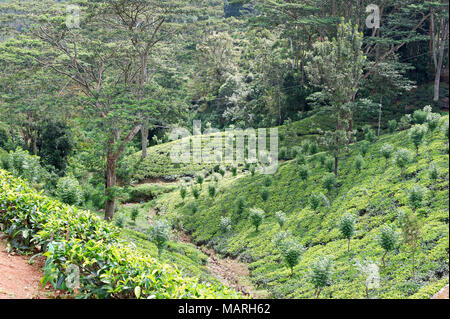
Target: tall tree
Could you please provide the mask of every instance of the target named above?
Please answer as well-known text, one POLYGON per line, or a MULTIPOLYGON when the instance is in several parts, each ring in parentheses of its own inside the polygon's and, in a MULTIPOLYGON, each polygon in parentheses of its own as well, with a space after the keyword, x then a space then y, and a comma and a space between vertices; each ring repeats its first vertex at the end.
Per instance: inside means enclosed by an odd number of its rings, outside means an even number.
POLYGON ((431 55, 435 71, 434 88, 434 95, 433 100, 438 101, 439 99, 441 74, 444 63, 444 59, 447 57, 446 50, 448 53, 449 27, 449 12, 448 1, 432 1, 429 3, 431 12, 430 15, 431 55))
POLYGON ((105 28, 105 21, 110 21, 111 3, 104 1, 97 1, 84 4, 83 8, 85 13, 82 17, 79 29, 68 29, 62 16, 43 17, 43 21, 34 30, 34 34, 47 45, 49 53, 47 57, 37 59, 41 64, 66 77, 74 83, 84 96, 83 110, 98 126, 100 133, 104 136, 102 143, 106 159, 106 196, 105 219, 109 220, 113 218, 115 209, 116 169, 117 163, 126 146, 142 128, 144 113, 149 111, 149 106, 144 100, 136 99, 134 92, 134 80, 141 70, 128 38, 116 29, 105 28))
POLYGON ((337 37, 330 40, 316 42, 310 55, 310 59, 307 63, 306 70, 311 83, 321 89, 323 94, 330 103, 329 112, 335 123, 335 127, 334 131, 328 131, 326 135, 326 144, 333 153, 335 160, 335 166, 334 170, 336 177, 338 173, 339 156, 344 150, 353 133, 349 125, 351 120, 353 102, 359 87, 359 83, 366 61, 366 57, 361 49, 362 45, 362 35, 355 26, 350 23, 346 23, 342 20, 338 27, 337 37))
MULTIPOLYGON (((114 0, 109 2, 106 13, 108 24, 117 31, 122 33, 123 37, 129 40, 138 59, 134 62, 137 66, 138 74, 133 75, 134 77, 130 82, 136 87, 132 90, 138 102, 143 100, 146 95, 151 94, 148 89, 151 79, 149 72, 150 55, 155 50, 155 45, 171 36, 178 28, 176 24, 170 21, 180 7, 180 1, 131 0, 114 0)), ((145 112, 142 114, 143 120, 141 124, 142 158, 147 157, 147 145, 149 129, 149 115, 145 112)), ((157 70, 157 66, 153 66, 153 70, 157 70)))

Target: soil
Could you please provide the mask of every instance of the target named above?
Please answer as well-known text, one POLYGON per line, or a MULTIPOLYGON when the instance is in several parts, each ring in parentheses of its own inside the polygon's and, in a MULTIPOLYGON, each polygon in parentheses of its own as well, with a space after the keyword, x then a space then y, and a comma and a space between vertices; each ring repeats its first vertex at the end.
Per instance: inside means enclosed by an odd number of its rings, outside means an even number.
POLYGON ((43 272, 42 269, 45 262, 45 258, 35 258, 33 266, 29 264, 29 257, 18 255, 13 252, 7 252, 6 245, 1 239, 0 242, 0 299, 48 299, 50 296, 49 287, 42 288, 40 281, 43 276, 43 272))
POLYGON ((449 299, 449 285, 446 286, 434 296, 433 297, 432 299, 449 299))
MULTIPOLYGON (((196 246, 199 250, 209 257, 206 266, 209 272, 219 279, 223 284, 236 290, 241 292, 245 295, 254 298, 263 298, 268 297, 264 291, 259 291, 254 287, 249 279, 250 275, 247 264, 238 261, 238 260, 230 258, 219 258, 213 250, 203 246, 196 246)), ((192 243, 190 236, 184 233, 178 232, 178 241, 186 243, 192 243)))

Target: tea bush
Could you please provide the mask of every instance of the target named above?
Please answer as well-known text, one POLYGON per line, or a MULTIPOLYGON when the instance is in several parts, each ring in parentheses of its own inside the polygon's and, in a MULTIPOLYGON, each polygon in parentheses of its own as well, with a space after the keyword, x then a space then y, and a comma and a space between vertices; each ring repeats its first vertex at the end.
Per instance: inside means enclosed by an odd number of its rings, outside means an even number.
MULTIPOLYGON (((412 246, 403 240, 388 255, 386 265, 380 271, 380 287, 376 292, 376 298, 384 299, 415 298, 430 298, 448 283, 448 171, 448 153, 444 127, 448 119, 446 115, 434 133, 427 136, 428 147, 431 163, 427 158, 427 154, 422 151, 414 161, 412 155, 405 166, 403 178, 399 178, 401 170, 393 164, 384 169, 384 159, 379 152, 384 144, 391 144, 395 150, 404 149, 411 155, 414 149, 409 137, 409 130, 381 136, 369 148, 362 173, 356 175, 353 165, 355 159, 360 153, 360 143, 351 144, 348 151, 340 157, 339 192, 333 191, 333 202, 319 195, 326 192, 321 179, 328 173, 323 165, 310 166, 312 178, 305 182, 301 181, 297 173, 298 166, 294 160, 280 163, 278 170, 272 177, 273 182, 270 188, 270 200, 264 202, 260 196, 261 186, 265 177, 263 174, 245 175, 235 179, 221 180, 221 191, 213 201, 205 196, 198 200, 199 211, 194 218, 185 217, 183 224, 189 231, 194 242, 199 244, 220 241, 222 254, 248 261, 252 283, 258 288, 267 290, 272 298, 314 298, 315 286, 309 279, 308 269, 314 261, 323 256, 329 256, 334 265, 330 283, 322 288, 320 297, 352 299, 366 297, 366 292, 354 264, 361 258, 377 261, 380 266, 384 251, 378 240, 382 225, 389 225, 394 229, 400 229, 406 217, 400 217, 400 211, 407 217, 412 211, 408 199, 408 190, 418 184, 429 190, 421 208, 416 211, 422 226, 420 239, 416 241, 416 280, 412 281, 412 246), (279 253, 275 241, 286 232, 307 249, 295 269, 295 277, 286 279, 287 269, 279 266, 284 259, 279 253), (238 219, 237 201, 240 196, 245 197, 246 207, 262 207, 266 213, 257 233, 245 209, 238 219), (359 217, 351 243, 352 252, 348 253, 347 240, 340 234, 339 221, 347 212, 359 217), (226 238, 218 231, 220 217, 233 212, 233 235, 226 238), (428 169, 432 162, 439 168, 439 177, 435 182, 430 179, 428 169), (285 213, 287 220, 281 231, 275 213, 281 210, 285 213), (311 197, 315 194, 320 205, 315 211, 311 206, 311 197), (414 282, 414 289, 407 288, 409 282, 414 282)), ((179 194, 165 194, 157 199, 157 205, 170 216, 175 216, 184 212, 179 194)), ((328 155, 322 151, 314 156, 318 163, 328 155)), ((393 152, 391 159, 395 160, 397 152, 393 152)), ((310 164, 312 158, 308 155, 307 160, 310 164)))
POLYGON ((80 186, 78 180, 69 176, 61 178, 58 182, 56 191, 57 195, 61 201, 67 204, 71 205, 75 205, 79 204, 82 198, 82 191, 80 186))
POLYGON ((71 291, 65 284, 66 272, 70 265, 76 265, 80 271, 80 286, 77 297, 92 298, 241 298, 240 294, 221 285, 201 284, 198 279, 185 277, 177 268, 167 264, 163 264, 152 258, 137 252, 119 239, 118 229, 91 213, 61 203, 37 192, 23 181, 14 177, 10 174, 0 169, 0 222, 14 249, 40 251, 47 258, 42 283, 50 282, 56 289, 65 289, 71 291), (140 291, 139 297, 134 293, 140 291))

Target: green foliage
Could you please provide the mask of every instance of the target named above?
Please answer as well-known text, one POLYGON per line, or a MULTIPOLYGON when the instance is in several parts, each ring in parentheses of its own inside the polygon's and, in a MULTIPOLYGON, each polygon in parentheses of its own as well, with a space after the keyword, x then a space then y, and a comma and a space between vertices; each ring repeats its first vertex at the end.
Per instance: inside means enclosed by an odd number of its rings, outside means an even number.
POLYGON ((268 189, 265 188, 261 190, 261 194, 260 194, 263 201, 266 202, 268 199, 270 195, 270 193, 268 189))
POLYGON ((347 239, 348 241, 348 251, 350 251, 350 241, 353 236, 354 236, 355 230, 355 226, 356 220, 355 216, 349 213, 346 213, 341 219, 339 224, 339 228, 343 237, 347 239))
POLYGON ((303 154, 308 154, 310 150, 310 143, 308 141, 304 141, 306 142, 303 142, 301 146, 301 150, 303 154))
POLYGON ((124 227, 125 219, 123 216, 116 215, 114 218, 114 223, 117 227, 122 228, 124 227))
POLYGON ((287 160, 288 158, 288 152, 286 147, 281 147, 279 150, 279 158, 282 160, 287 160))
POLYGON ((315 298, 319 298, 322 289, 331 284, 331 279, 333 272, 333 268, 332 270, 333 265, 330 257, 321 257, 311 265, 310 276, 310 282, 314 285, 315 291, 315 298))
POLYGON ((292 147, 290 151, 290 158, 293 159, 291 158, 296 158, 297 156, 300 152, 300 150, 296 147, 292 147))
POLYGON ((216 187, 213 185, 209 185, 208 188, 208 193, 211 198, 215 197, 216 193, 216 187))
POLYGON ((139 286, 141 298, 198 298, 207 297, 216 298, 220 297, 239 298, 239 294, 220 285, 206 285, 198 282, 198 280, 185 277, 181 272, 171 265, 162 263, 124 244, 119 238, 118 229, 87 211, 82 211, 74 207, 65 205, 36 192, 25 183, 0 170, 0 221, 4 226, 12 246, 17 249, 34 251, 39 247, 47 259, 42 284, 51 283, 55 289, 71 290, 65 283, 68 266, 72 264, 80 268, 80 278, 79 297, 90 298, 136 298, 135 289, 139 286))
POLYGON ((410 114, 405 114, 407 115, 402 116, 400 120, 399 127, 400 130, 405 130, 409 128, 411 126, 412 118, 410 114))
POLYGON ((47 176, 47 172, 41 167, 39 157, 32 155, 18 147, 15 151, 10 151, 9 155, 8 164, 8 168, 12 173, 15 177, 21 177, 27 180, 31 183, 36 184, 43 182, 47 176))
POLYGON ((62 172, 66 169, 68 157, 72 152, 74 145, 73 135, 69 127, 66 123, 57 121, 49 121, 41 124, 38 143, 39 147, 39 155, 43 163, 55 167, 57 171, 62 172))
POLYGON ((322 202, 322 198, 320 193, 318 193, 314 192, 310 197, 310 205, 313 211, 316 211, 320 206, 322 202))
POLYGON ((306 181, 309 177, 310 175, 310 171, 308 166, 306 165, 302 165, 298 167, 298 169, 299 175, 302 181, 306 181))
POLYGON ((447 145, 448 144, 449 134, 449 124, 448 120, 447 120, 444 125, 443 130, 445 137, 447 141, 447 145))
POLYGON ((176 185, 164 184, 141 184, 135 186, 128 189, 128 196, 125 200, 128 202, 138 203, 142 201, 149 201, 165 193, 171 192, 176 189, 176 185))
POLYGON ((235 166, 234 165, 231 169, 232 176, 235 177, 237 176, 237 167, 235 166))
POLYGON ((334 168, 334 159, 330 157, 327 157, 324 164, 328 172, 333 172, 334 168))
POLYGON ((56 192, 59 199, 63 202, 70 205, 78 205, 81 201, 82 195, 82 191, 80 186, 78 180, 72 177, 68 176, 60 179, 57 184, 56 192))
POLYGON ((279 241, 279 250, 282 257, 287 266, 289 267, 291 272, 290 276, 292 277, 294 274, 294 267, 298 265, 301 257, 305 250, 306 249, 296 241, 290 238, 288 238, 279 241))
POLYGON ((305 165, 306 163, 306 157, 303 153, 299 153, 298 155, 297 153, 296 161, 297 165, 302 166, 300 165, 305 165))
POLYGON ((427 118, 427 126, 428 132, 433 133, 434 133, 439 126, 441 118, 441 117, 439 114, 435 113, 430 113, 427 118))
POLYGON ((415 125, 410 131, 410 138, 415 147, 417 156, 419 153, 419 147, 422 143, 426 133, 427 132, 426 127, 425 127, 421 125, 415 125))
POLYGON ((389 160, 392 156, 393 155, 395 150, 393 145, 388 143, 385 144, 384 143, 380 150, 381 155, 385 158, 386 162, 385 164, 385 168, 389 167, 388 166, 389 160))
POLYGON ((136 206, 131 209, 131 215, 130 215, 132 222, 136 222, 136 220, 139 215, 139 208, 136 206))
POLYGON ((7 152, 1 148, 0 149, 0 168, 2 168, 6 170, 9 168, 9 156, 8 152, 7 152))
POLYGON ((412 153, 409 150, 402 148, 398 150, 397 151, 395 155, 395 162, 397 166, 401 169, 401 173, 403 177, 404 175, 405 169, 407 166, 407 165, 411 163, 413 159, 412 153))
POLYGON ((385 257, 387 253, 393 251, 396 247, 398 243, 398 236, 394 229, 388 225, 384 225, 386 226, 381 227, 378 239, 378 242, 385 252, 382 257, 382 262, 384 267, 385 265, 385 257))
POLYGON ((183 200, 184 200, 187 194, 187 191, 185 187, 181 187, 180 190, 180 195, 183 200))
POLYGON ((389 121, 388 122, 388 129, 390 134, 391 132, 391 134, 395 132, 398 126, 398 124, 396 120, 394 119, 389 121))
MULTIPOLYGON (((349 110, 352 99, 357 93, 359 88, 359 81, 362 74, 364 65, 367 57, 362 50, 363 36, 356 26, 342 18, 340 22, 337 26, 336 36, 329 40, 327 39, 315 42, 312 50, 309 54, 305 69, 308 80, 320 90, 319 94, 323 100, 327 100, 327 110, 336 124, 334 130, 328 130, 324 133, 323 138, 324 145, 333 156, 338 159, 341 154, 346 152, 349 141, 352 139, 352 133, 348 129, 351 125, 353 112, 349 110), (348 76, 342 78, 342 74, 347 74, 348 76)), ((338 172, 338 161, 336 161, 336 175, 338 172)))
POLYGON ((327 193, 331 193, 331 191, 335 188, 336 184, 336 178, 334 174, 330 173, 324 176, 322 180, 323 187, 329 192, 327 193))
POLYGON ((265 214, 263 210, 258 208, 251 208, 249 213, 249 217, 252 224, 255 228, 258 233, 259 230, 259 226, 262 224, 264 217, 265 214))
POLYGON ((0 122, 0 149, 7 149, 7 148, 11 142, 10 139, 9 133, 7 132, 6 128, 3 127, 0 122))
POLYGON ((426 194, 426 189, 419 185, 416 185, 409 190, 408 195, 408 200, 410 204, 414 211, 423 206, 422 205, 423 201, 426 194))
POLYGON ((413 115, 413 117, 415 124, 421 125, 425 123, 427 121, 428 113, 425 111, 420 110, 416 110, 413 115))
POLYGON ((277 211, 275 214, 275 218, 276 218, 278 225, 279 223, 280 228, 283 228, 284 224, 286 223, 287 219, 286 215, 281 211, 277 211))
POLYGON ((360 143, 360 151, 363 157, 364 155, 364 158, 367 154, 369 150, 370 146, 371 143, 369 141, 365 140, 360 143))
POLYGON ((193 215, 197 213, 198 211, 198 204, 196 203, 192 203, 190 206, 191 214, 193 215))
POLYGON ((365 137, 366 141, 368 141, 370 143, 374 143, 376 141, 377 137, 376 132, 372 129, 368 129, 366 133, 365 132, 365 137))
MULTIPOLYGON (((205 197, 198 200, 199 212, 194 218, 183 218, 183 225, 195 243, 201 244, 211 242, 222 253, 248 262, 252 280, 259 288, 267 289, 273 298, 313 298, 315 289, 308 281, 308 265, 321 256, 332 256, 335 267, 332 286, 323 288, 321 295, 328 298, 364 298, 366 295, 356 270, 353 266, 356 257, 366 257, 370 260, 380 260, 384 252, 377 240, 382 226, 402 227, 402 219, 398 212, 403 211, 405 216, 410 212, 407 191, 417 184, 429 189, 434 184, 433 196, 418 212, 418 217, 423 225, 423 243, 417 246, 416 256, 418 281, 411 287, 404 283, 410 281, 411 274, 409 263, 411 256, 411 247, 402 241, 390 255, 388 264, 380 272, 380 286, 374 297, 386 299, 394 298, 430 298, 446 284, 446 280, 428 274, 444 273, 448 267, 448 216, 448 155, 445 151, 444 133, 439 128, 430 138, 430 160, 440 169, 440 177, 435 184, 428 176, 429 162, 422 156, 407 165, 408 178, 398 179, 399 169, 393 166, 382 170, 377 160, 365 160, 364 174, 352 174, 354 159, 359 153, 359 143, 350 145, 348 154, 343 158, 339 180, 339 191, 331 203, 324 197, 321 205, 315 212, 311 207, 311 196, 325 192, 321 179, 327 172, 323 166, 310 167, 312 175, 320 178, 302 182, 296 174, 298 167, 294 160, 281 163, 277 172, 272 176, 273 182, 270 188, 270 200, 264 204, 260 196, 261 187, 265 176, 247 174, 235 179, 225 179, 221 184, 222 190, 213 203, 205 197), (288 238, 287 232, 302 245, 307 248, 295 270, 296 276, 286 281, 286 270, 280 267, 279 260, 274 256, 275 240, 280 237, 288 238), (246 207, 262 207, 267 212, 262 225, 257 233, 245 212, 240 219, 236 212, 238 199, 241 195, 245 199, 246 207), (352 251, 350 255, 339 230, 340 217, 347 213, 358 216, 357 233, 351 240, 352 251), (220 217, 233 211, 233 236, 224 237, 219 231, 220 217), (281 209, 288 218, 281 231, 274 213, 281 209)), ((382 135, 370 148, 366 159, 382 159, 380 149, 385 144, 392 144, 394 149, 411 148, 408 131, 401 131, 391 135, 382 135)), ((156 200, 157 207, 173 218, 185 211, 177 194, 165 194, 156 200)), ((319 160, 322 153, 318 153, 315 157, 319 160)))
POLYGON ((354 164, 357 171, 360 172, 362 169, 365 163, 364 158, 360 155, 355 158, 355 164, 354 164))
POLYGON ((270 187, 272 184, 272 178, 270 176, 266 176, 264 179, 263 184, 266 187, 270 187))
POLYGON ((415 279, 415 260, 416 250, 418 245, 421 238, 421 225, 418 217, 415 213, 406 215, 402 222, 402 229, 403 239, 405 243, 411 247, 412 253, 411 251, 412 263, 412 278, 415 279))
POLYGON ((236 204, 236 211, 238 216, 241 216, 243 213, 246 206, 246 202, 244 197, 240 196, 241 197, 238 197, 236 204))
POLYGON ((318 143, 314 141, 310 143, 309 152, 310 155, 315 155, 318 151, 319 150, 318 143))
POLYGON ((251 165, 250 168, 250 172, 253 177, 255 175, 256 169, 255 165, 251 165))
POLYGON ((153 242, 156 246, 158 249, 158 255, 161 255, 163 249, 166 247, 167 241, 169 241, 171 237, 171 227, 169 223, 165 220, 164 219, 160 219, 155 221, 153 226, 149 231, 149 240, 153 242))
POLYGON ((222 232, 227 233, 231 231, 232 227, 232 223, 231 218, 227 217, 222 217, 220 220, 220 228, 222 232))
POLYGON ((318 156, 318 160, 321 165, 324 166, 325 166, 325 163, 327 159, 327 157, 326 153, 320 153, 318 156))
POLYGON ((439 177, 439 169, 436 164, 433 163, 429 168, 429 176, 432 181, 436 182, 436 181, 439 177))
POLYGON ((201 175, 197 175, 196 179, 197 183, 201 185, 202 186, 204 179, 205 178, 201 175))
POLYGON ((191 189, 192 194, 195 199, 198 199, 200 195, 200 190, 196 187, 192 187, 192 191, 191 189))

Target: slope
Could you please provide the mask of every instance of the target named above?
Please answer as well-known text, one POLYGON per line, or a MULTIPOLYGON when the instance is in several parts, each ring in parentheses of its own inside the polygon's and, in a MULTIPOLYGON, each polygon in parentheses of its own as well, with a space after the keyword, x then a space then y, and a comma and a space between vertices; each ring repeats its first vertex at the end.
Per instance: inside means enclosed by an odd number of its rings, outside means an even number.
POLYGON ((162 195, 156 201, 159 213, 174 221, 181 220, 183 227, 197 244, 207 244, 224 255, 235 257, 249 263, 253 282, 259 287, 269 290, 274 298, 313 298, 314 288, 309 279, 311 264, 323 256, 328 256, 334 261, 332 283, 324 289, 322 296, 330 298, 362 298, 366 296, 364 283, 365 279, 355 265, 358 261, 369 260, 377 263, 380 268, 380 286, 369 293, 373 298, 429 298, 448 282, 448 248, 449 244, 448 177, 448 141, 443 132, 443 123, 449 121, 446 115, 435 134, 427 134, 418 155, 407 167, 404 177, 392 158, 386 165, 380 151, 383 144, 390 143, 397 149, 404 148, 413 149, 408 130, 383 136, 371 145, 364 159, 363 167, 359 172, 355 167, 355 161, 360 152, 360 143, 353 144, 349 153, 343 157, 336 188, 327 195, 330 205, 323 205, 315 211, 309 206, 312 193, 326 193, 322 179, 328 172, 320 162, 321 154, 309 157, 311 176, 306 182, 300 179, 296 162, 290 161, 283 163, 276 174, 271 177, 272 183, 267 187, 263 186, 266 176, 246 174, 235 178, 227 177, 217 182, 211 181, 203 186, 200 198, 196 201, 188 188, 188 196, 183 202, 177 192, 162 195), (412 279, 411 248, 401 240, 394 251, 388 254, 386 267, 381 266, 383 251, 377 240, 382 225, 391 225, 401 238, 401 225, 405 215, 411 214, 412 209, 408 200, 408 194, 415 185, 420 185, 427 190, 422 207, 417 210, 421 226, 421 239, 416 255, 416 275, 412 279), (283 230, 289 231, 294 238, 307 248, 300 262, 295 268, 293 278, 289 278, 289 269, 283 265, 281 255, 272 240, 280 230, 274 213, 281 210, 286 214, 287 220, 283 230), (357 216, 356 232, 351 241, 350 252, 347 252, 347 241, 343 239, 338 227, 341 217, 348 212, 357 216), (251 224, 248 217, 250 207, 261 207, 267 212, 258 233, 251 224), (233 222, 231 233, 224 233, 220 228, 221 217, 229 217, 233 222), (432 163, 439 168, 437 181, 430 179, 429 168, 432 163), (239 196, 246 200, 246 209, 240 215, 237 208, 239 196), (208 185, 216 185, 217 193, 212 199, 208 194, 208 185), (263 188, 269 190, 269 199, 265 203, 260 196, 263 188))

